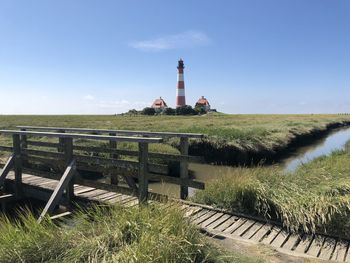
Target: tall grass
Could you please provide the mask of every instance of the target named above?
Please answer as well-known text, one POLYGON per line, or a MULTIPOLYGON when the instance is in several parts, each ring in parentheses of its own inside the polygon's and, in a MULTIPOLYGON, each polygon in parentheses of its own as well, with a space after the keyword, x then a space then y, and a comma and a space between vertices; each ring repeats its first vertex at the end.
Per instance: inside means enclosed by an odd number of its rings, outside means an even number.
POLYGON ((222 262, 256 262, 255 260, 238 254, 227 254, 209 245, 201 234, 183 216, 179 209, 169 208, 158 205, 150 205, 146 207, 126 209, 119 206, 109 207, 93 207, 87 211, 78 212, 68 223, 58 225, 47 219, 41 224, 37 224, 36 220, 30 212, 22 213, 15 222, 5 217, 0 218, 0 262, 126 262, 222 262))
MULTIPOLYGON (((273 150, 277 147, 284 146, 292 139, 297 136, 309 133, 313 131, 324 130, 326 126, 332 123, 341 123, 346 121, 350 121, 350 117, 342 115, 242 115, 220 114, 209 114, 205 116, 115 116, 111 115, 107 116, 79 115, 43 116, 8 116, 4 115, 0 116, 0 129, 12 129, 19 125, 47 126, 64 127, 87 127, 99 129, 121 129, 184 132, 196 132, 208 135, 208 142, 220 145, 225 144, 234 146, 240 149, 257 149, 273 150)), ((10 143, 9 138, 0 136, 0 145, 2 141, 10 143)), ((170 149, 163 149, 167 151, 170 149)))
POLYGON ((329 156, 322 157, 302 166, 296 172, 286 174, 278 168, 241 168, 232 173, 224 174, 221 178, 206 185, 206 190, 196 193, 193 199, 196 201, 236 211, 262 216, 270 219, 277 220, 293 231, 302 230, 306 232, 322 231, 328 233, 350 237, 350 221, 348 217, 350 210, 350 154, 349 149, 342 151, 338 151, 329 156))

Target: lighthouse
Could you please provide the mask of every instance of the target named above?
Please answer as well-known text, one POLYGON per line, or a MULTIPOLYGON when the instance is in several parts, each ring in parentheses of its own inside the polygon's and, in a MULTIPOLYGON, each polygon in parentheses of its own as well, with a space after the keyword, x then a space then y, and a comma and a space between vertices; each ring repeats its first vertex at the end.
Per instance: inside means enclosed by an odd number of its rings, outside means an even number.
POLYGON ((178 62, 178 68, 177 66, 178 72, 178 77, 176 93, 176 108, 181 107, 186 105, 185 94, 184 76, 183 73, 184 68, 184 64, 182 59, 181 58, 178 62))

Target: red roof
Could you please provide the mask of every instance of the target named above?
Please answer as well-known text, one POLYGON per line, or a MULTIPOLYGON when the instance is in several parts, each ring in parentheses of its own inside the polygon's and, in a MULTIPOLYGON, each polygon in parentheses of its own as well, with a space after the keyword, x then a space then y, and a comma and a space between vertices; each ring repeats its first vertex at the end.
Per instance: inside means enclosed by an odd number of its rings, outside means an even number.
POLYGON ((202 96, 197 102, 196 104, 205 106, 209 106, 210 105, 207 99, 202 96))
POLYGON ((160 98, 155 100, 152 105, 152 108, 163 108, 167 107, 167 105, 165 101, 160 97, 160 98))

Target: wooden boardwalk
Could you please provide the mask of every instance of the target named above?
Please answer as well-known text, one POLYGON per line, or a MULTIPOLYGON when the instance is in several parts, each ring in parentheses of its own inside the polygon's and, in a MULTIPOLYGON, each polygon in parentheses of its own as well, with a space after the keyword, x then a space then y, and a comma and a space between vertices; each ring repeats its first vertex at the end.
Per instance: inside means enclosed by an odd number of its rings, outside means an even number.
MULTIPOLYGON (((292 255, 338 261, 339 262, 350 262, 349 240, 340 239, 323 235, 307 235, 301 236, 286 232, 283 228, 278 225, 241 215, 236 215, 207 206, 179 200, 173 204, 178 204, 184 212, 187 217, 203 231, 210 235, 222 238, 227 238, 256 244, 260 243, 268 245, 283 253, 292 255)), ((118 203, 127 206, 134 206, 139 203, 138 198, 133 196, 123 194, 74 184, 74 192, 76 200, 87 201, 93 201, 108 204, 114 204, 118 203)), ((24 194, 30 197, 32 188, 36 189, 34 193, 36 198, 38 198, 38 188, 43 193, 50 195, 57 185, 59 181, 27 174, 22 175, 24 194)), ((14 184, 14 175, 11 171, 6 180, 7 185, 14 184)), ((43 194, 42 199, 47 201, 47 196, 43 194)))

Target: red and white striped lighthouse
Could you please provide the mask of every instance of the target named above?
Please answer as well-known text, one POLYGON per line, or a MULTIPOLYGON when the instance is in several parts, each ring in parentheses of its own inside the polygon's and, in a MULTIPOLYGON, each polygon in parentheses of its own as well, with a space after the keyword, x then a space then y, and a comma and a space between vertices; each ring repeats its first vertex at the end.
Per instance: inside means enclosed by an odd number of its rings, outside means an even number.
POLYGON ((181 107, 186 105, 185 94, 184 76, 183 73, 184 68, 184 64, 182 59, 181 58, 178 62, 178 68, 177 66, 178 72, 178 77, 176 93, 176 107, 181 107))

